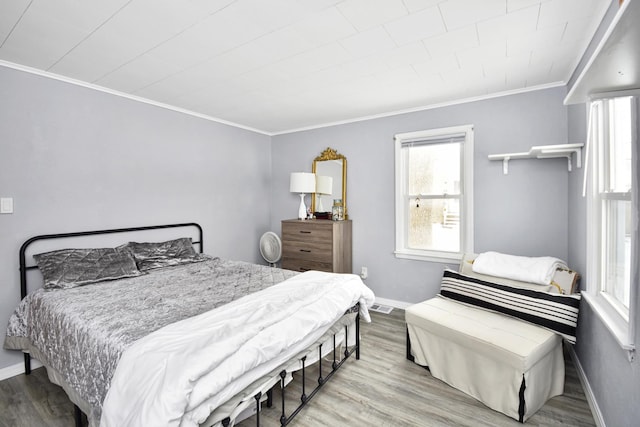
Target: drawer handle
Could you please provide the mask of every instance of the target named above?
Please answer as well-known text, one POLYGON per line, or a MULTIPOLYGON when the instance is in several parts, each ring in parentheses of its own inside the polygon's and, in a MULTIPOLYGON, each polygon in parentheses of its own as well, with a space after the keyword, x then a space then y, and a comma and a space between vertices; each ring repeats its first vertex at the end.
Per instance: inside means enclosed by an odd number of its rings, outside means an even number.
POLYGON ((311 250, 305 249, 300 249, 300 252, 304 252, 309 253, 311 252, 311 250))
POLYGON ((311 234, 311 231, 307 231, 301 230, 298 232, 305 234, 311 234))

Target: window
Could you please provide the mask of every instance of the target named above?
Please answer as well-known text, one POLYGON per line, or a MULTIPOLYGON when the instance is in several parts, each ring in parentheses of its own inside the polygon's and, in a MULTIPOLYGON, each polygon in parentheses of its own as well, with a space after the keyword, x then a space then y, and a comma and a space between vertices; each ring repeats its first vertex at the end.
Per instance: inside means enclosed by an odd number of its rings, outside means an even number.
POLYGON ((592 157, 590 164, 591 173, 587 220, 588 234, 587 266, 588 270, 587 298, 625 349, 633 349, 633 335, 630 325, 635 307, 631 303, 634 292, 631 274, 638 257, 633 254, 636 237, 633 230, 634 212, 637 216, 637 200, 632 199, 632 191, 637 185, 637 171, 634 167, 632 148, 636 144, 636 102, 633 96, 594 101, 591 108, 591 136, 589 152, 592 157))
POLYGON ((395 253, 396 257, 443 262, 459 262, 464 252, 473 252, 472 215, 472 184, 473 126, 455 127, 400 134, 395 136, 396 188, 396 246, 395 253))

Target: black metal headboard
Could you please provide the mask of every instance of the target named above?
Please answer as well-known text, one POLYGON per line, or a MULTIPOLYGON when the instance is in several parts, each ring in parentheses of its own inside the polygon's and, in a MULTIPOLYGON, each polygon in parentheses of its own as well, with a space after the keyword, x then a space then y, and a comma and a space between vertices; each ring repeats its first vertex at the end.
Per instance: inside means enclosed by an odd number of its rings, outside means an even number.
POLYGON ((25 241, 20 248, 19 254, 20 272, 21 300, 27 295, 27 270, 36 269, 36 265, 27 266, 25 253, 29 245, 37 241, 55 239, 85 236, 110 234, 119 233, 128 233, 132 232, 154 230, 159 229, 195 227, 198 231, 198 241, 193 241, 193 244, 198 244, 200 253, 203 253, 203 234, 202 227, 196 223, 182 223, 178 224, 172 224, 151 226, 124 228, 88 231, 41 235, 32 237, 25 241))

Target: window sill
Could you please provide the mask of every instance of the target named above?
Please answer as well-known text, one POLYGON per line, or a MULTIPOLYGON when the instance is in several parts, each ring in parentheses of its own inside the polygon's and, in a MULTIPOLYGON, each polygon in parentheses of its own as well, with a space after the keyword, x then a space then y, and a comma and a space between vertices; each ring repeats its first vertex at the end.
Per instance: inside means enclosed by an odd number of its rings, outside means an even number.
POLYGON ((396 258, 415 260, 422 261, 441 263, 446 264, 459 264, 464 256, 458 253, 449 253, 440 255, 428 254, 423 253, 416 251, 395 251, 394 253, 396 258))
POLYGON ((622 349, 626 350, 629 354, 629 359, 632 360, 635 349, 635 344, 630 336, 629 325, 602 296, 583 291, 582 296, 593 309, 609 331, 610 331, 622 349))

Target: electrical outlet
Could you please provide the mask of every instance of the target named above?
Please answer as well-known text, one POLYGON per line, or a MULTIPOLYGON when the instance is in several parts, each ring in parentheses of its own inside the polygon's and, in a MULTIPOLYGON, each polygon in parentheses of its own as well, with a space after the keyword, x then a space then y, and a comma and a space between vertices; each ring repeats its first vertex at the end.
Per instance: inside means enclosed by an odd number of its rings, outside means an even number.
POLYGON ((0 213, 5 214, 12 214, 13 212, 13 198, 0 198, 0 213))
POLYGON ((362 268, 361 266, 361 271, 360 276, 362 279, 366 279, 368 276, 368 268, 363 266, 362 268))

